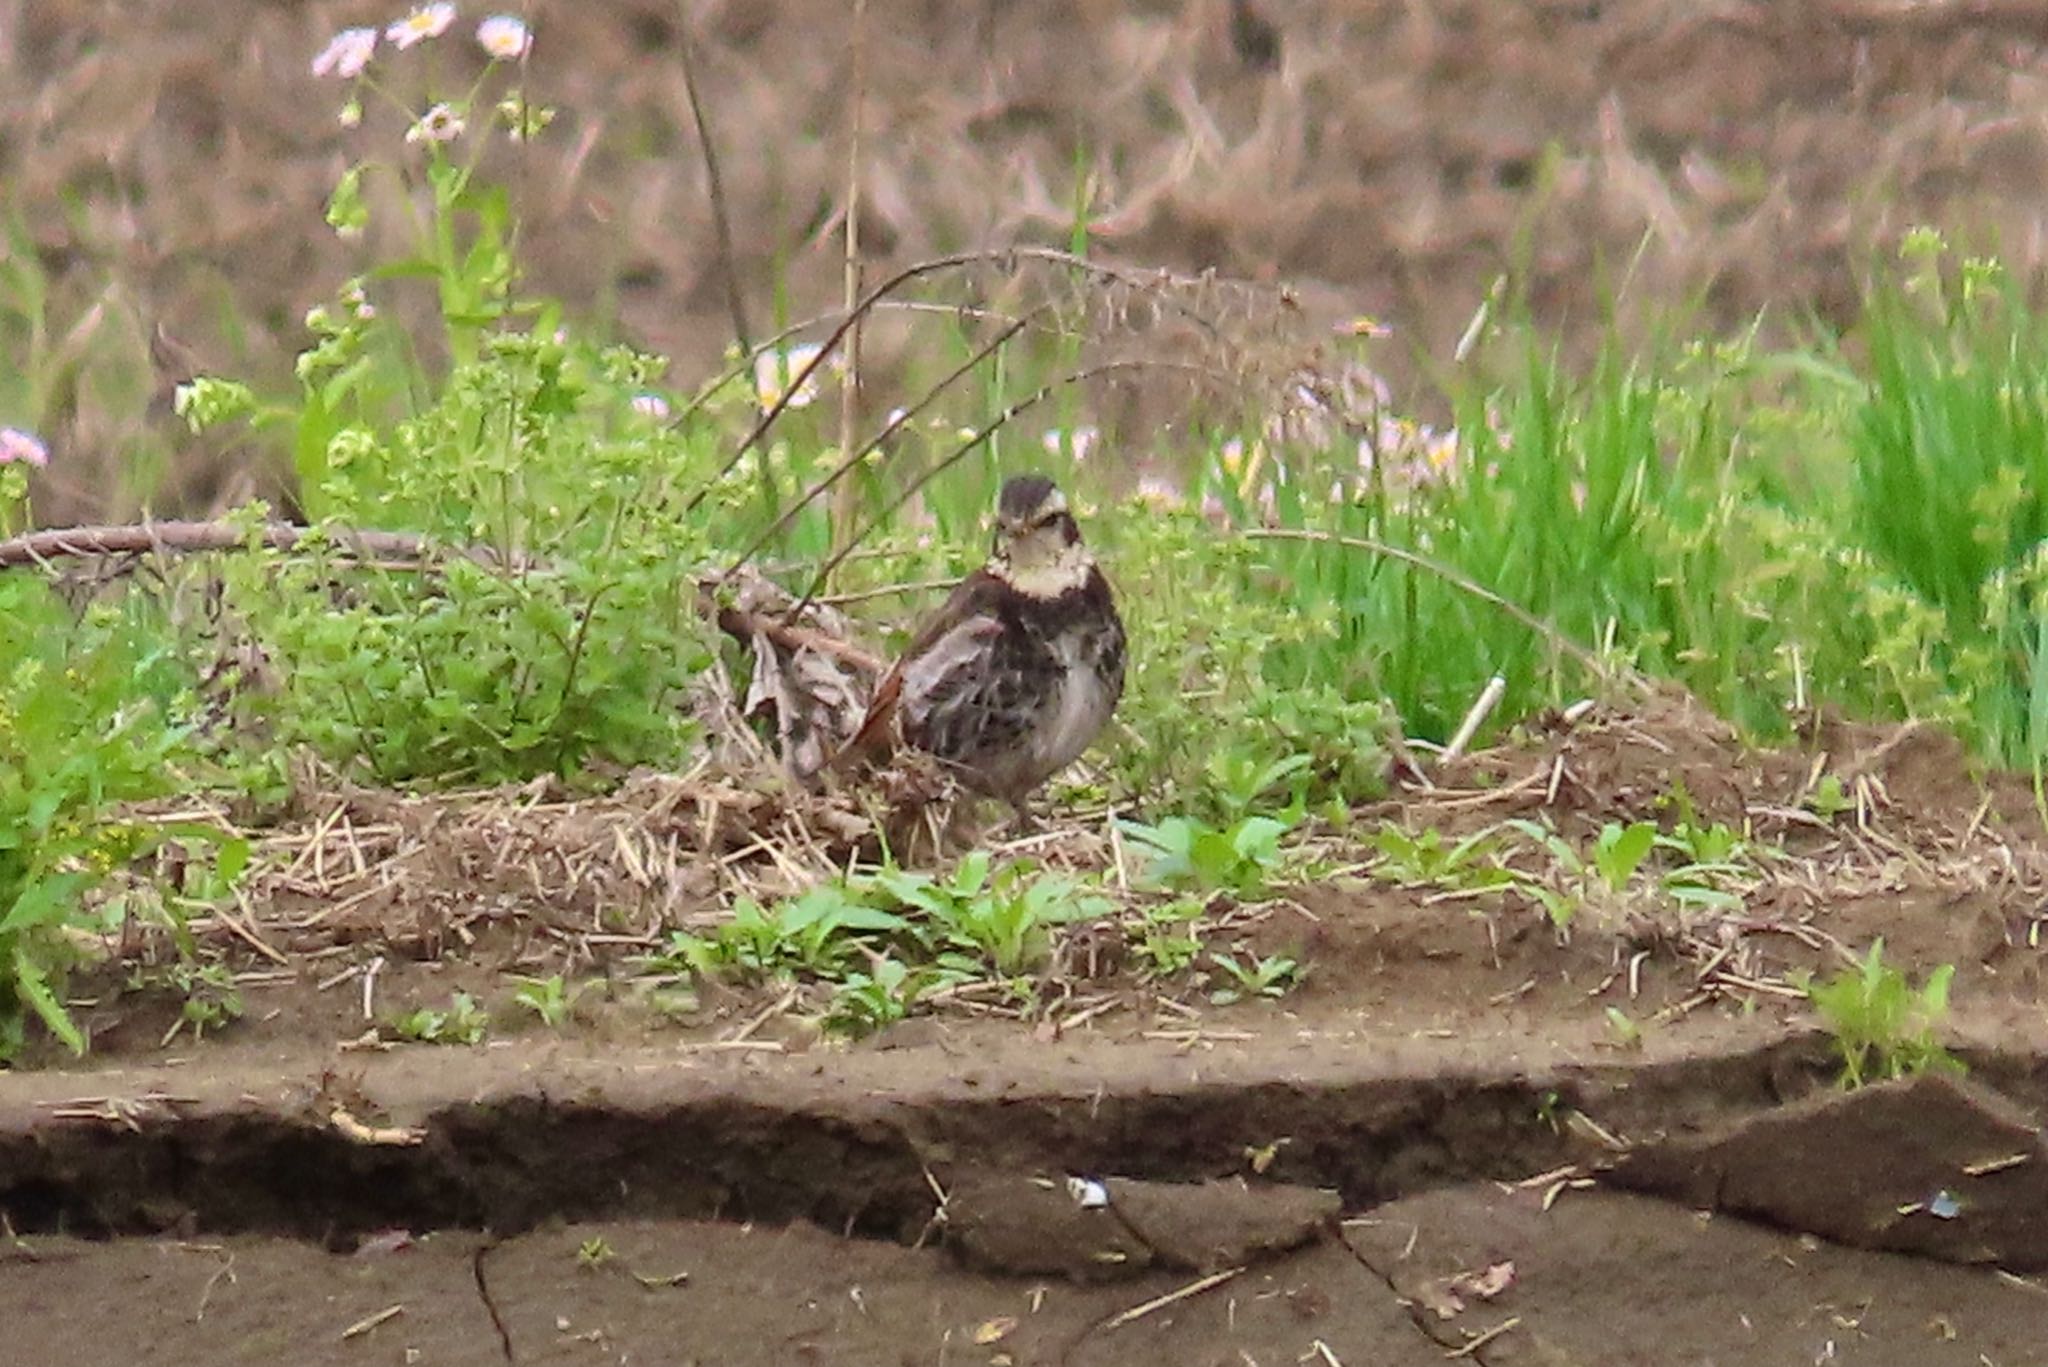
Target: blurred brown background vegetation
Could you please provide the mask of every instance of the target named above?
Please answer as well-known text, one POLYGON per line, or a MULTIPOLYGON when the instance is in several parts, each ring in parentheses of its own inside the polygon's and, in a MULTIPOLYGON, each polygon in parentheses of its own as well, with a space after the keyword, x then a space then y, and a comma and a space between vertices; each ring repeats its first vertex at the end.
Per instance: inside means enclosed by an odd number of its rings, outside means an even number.
MULTIPOLYGON (((1537 319, 1581 346, 1618 290, 1624 315, 1700 299, 1710 325, 1739 327, 1766 303, 1845 322, 1867 253, 1917 222, 1975 228, 2024 271, 2039 265, 2048 159, 2048 7, 1997 0, 1909 5, 1868 0, 1150 0, 871 0, 862 239, 878 269, 961 248, 1069 241, 1079 173, 1092 178, 1093 252, 1113 259, 1292 285, 1316 325, 1364 312, 1392 323, 1400 345, 1443 356, 1496 276, 1519 263, 1537 319)), ((156 511, 204 511, 267 486, 254 455, 183 438, 168 410, 173 385, 199 370, 287 383, 305 310, 396 243, 337 240, 320 215, 340 169, 367 151, 399 156, 396 115, 338 127, 343 87, 309 77, 306 64, 338 27, 395 19, 403 4, 158 0, 0 0, 0 208, 49 293, 36 411, 0 417, 40 427, 57 457, 37 488, 41 522, 130 514, 152 488, 156 511)), ((494 153, 519 205, 531 284, 632 342, 673 355, 679 383, 708 373, 731 336, 705 181, 678 59, 679 25, 690 25, 733 214, 746 304, 763 332, 779 291, 792 318, 832 308, 841 288, 837 218, 845 193, 852 0, 533 0, 532 94, 562 115, 535 144, 494 153)), ((432 60, 451 81, 479 69, 474 22, 503 5, 469 5, 432 60)))

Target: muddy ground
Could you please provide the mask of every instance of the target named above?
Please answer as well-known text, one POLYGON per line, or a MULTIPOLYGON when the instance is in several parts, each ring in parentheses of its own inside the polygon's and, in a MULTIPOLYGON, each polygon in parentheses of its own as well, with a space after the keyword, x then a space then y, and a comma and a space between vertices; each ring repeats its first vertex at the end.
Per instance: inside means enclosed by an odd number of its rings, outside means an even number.
MULTIPOLYGON (((2048 1322, 2047 1022, 2041 1014, 2039 933, 2048 844, 2023 782, 1978 782, 1939 733, 1816 723, 1799 746, 1757 753, 1684 702, 1662 699, 1543 723, 1362 815, 1458 834, 1515 815, 1548 817, 1569 834, 1648 814, 1682 781, 1703 819, 1744 823, 1771 855, 1739 911, 1644 917, 1610 906, 1558 936, 1537 906, 1395 885, 1357 864, 1217 922, 1214 933, 1308 961, 1306 983, 1280 1000, 1217 1006, 1196 982, 1151 979, 1112 957, 1064 953, 1032 1010, 966 995, 851 1044, 818 1030, 816 1000, 775 987, 712 992, 682 1014, 651 1011, 633 965, 652 935, 771 855, 656 857, 677 831, 718 832, 677 790, 627 787, 607 800, 311 798, 239 915, 199 927, 242 973, 245 1019, 161 1045, 177 996, 127 982, 140 948, 77 986, 96 1053, 0 1079, 0 1315, 27 1329, 31 1360, 405 1362, 1289 1363, 2034 1363, 2048 1322), (1792 984, 1801 968, 1830 973, 1882 934, 1894 963, 1958 969, 1945 1038, 1971 1072, 1842 1093, 1837 1052, 1792 984), (381 1023, 460 984, 491 1009, 493 1034, 475 1047, 394 1043, 381 1023), (602 983, 559 1031, 519 1021, 509 975, 553 971, 602 983), (1841 779, 1849 806, 1822 818, 1801 802, 1820 771, 1841 779), (518 888, 544 862, 558 896, 518 888)), ((1091 850, 1079 814, 1041 838, 1052 861, 1091 850)))

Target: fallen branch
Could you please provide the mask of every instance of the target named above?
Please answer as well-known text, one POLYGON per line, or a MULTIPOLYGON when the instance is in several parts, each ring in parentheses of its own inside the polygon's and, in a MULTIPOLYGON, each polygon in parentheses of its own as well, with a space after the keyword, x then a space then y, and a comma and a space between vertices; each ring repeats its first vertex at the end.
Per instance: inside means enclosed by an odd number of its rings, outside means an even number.
POLYGON ((868 674, 878 676, 888 669, 888 662, 850 643, 824 632, 784 622, 732 606, 721 606, 716 615, 720 629, 746 643, 759 634, 784 647, 793 650, 812 649, 868 674))
MULTIPOLYGON (((0 541, 0 569, 47 564, 65 558, 162 553, 186 554, 257 547, 292 550, 318 529, 276 521, 254 527, 223 521, 174 521, 46 529, 0 541)), ((368 530, 326 529, 320 533, 340 552, 354 559, 426 563, 442 556, 460 556, 487 564, 501 563, 497 552, 486 547, 442 547, 414 534, 368 530)))

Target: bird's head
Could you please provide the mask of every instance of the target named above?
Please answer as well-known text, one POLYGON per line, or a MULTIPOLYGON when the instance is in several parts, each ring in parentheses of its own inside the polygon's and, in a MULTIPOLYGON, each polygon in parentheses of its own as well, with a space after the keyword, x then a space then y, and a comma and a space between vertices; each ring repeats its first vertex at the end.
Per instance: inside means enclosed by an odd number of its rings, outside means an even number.
POLYGON ((1023 475, 1006 480, 998 497, 990 571, 1023 592, 1038 597, 1055 597, 1084 585, 1094 564, 1062 492, 1050 479, 1039 475, 1023 475))

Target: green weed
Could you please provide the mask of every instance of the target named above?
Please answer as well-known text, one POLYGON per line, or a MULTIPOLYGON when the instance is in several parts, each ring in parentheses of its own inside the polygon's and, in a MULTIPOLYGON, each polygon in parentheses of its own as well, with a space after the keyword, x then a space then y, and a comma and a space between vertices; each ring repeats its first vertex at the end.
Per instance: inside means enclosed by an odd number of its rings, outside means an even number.
POLYGON ((1829 773, 1823 775, 1804 798, 1803 805, 1825 822, 1831 822, 1843 812, 1854 808, 1854 799, 1848 796, 1839 775, 1829 773))
POLYGON ((1373 869, 1376 875, 1405 886, 1431 886, 1460 891, 1495 890, 1513 884, 1515 876, 1499 862, 1499 836, 1493 829, 1482 830, 1450 844, 1434 827, 1413 835, 1388 821, 1369 840, 1377 856, 1373 869))
POLYGON ((566 1023, 587 985, 568 986, 560 973, 545 978, 515 977, 513 999, 515 1004, 528 1010, 547 1028, 558 1030, 566 1023))
POLYGON ((911 924, 903 915, 871 903, 862 884, 846 880, 820 884, 800 895, 766 906, 751 898, 738 898, 728 919, 709 935, 674 932, 664 952, 649 961, 656 972, 689 972, 712 977, 732 974, 755 981, 795 973, 824 978, 840 977, 858 958, 861 942, 879 943, 890 934, 910 932, 911 924))
POLYGON ((489 1030, 488 1014, 468 993, 457 992, 447 1009, 417 1008, 394 1017, 389 1024, 397 1038, 411 1042, 473 1046, 482 1043, 489 1030))
POLYGON ((1028 863, 1017 860, 992 873, 990 856, 978 850, 962 858, 950 880, 886 867, 871 882, 902 908, 922 913, 942 950, 977 956, 997 977, 1011 977, 1040 966, 1047 956, 1051 931, 1060 926, 1107 916, 1115 904, 1068 877, 1038 872, 1028 863))
POLYGON ((1193 966, 1203 947, 1197 928, 1205 909, 1200 899, 1179 898, 1143 907, 1135 932, 1135 949, 1146 973, 1156 979, 1170 978, 1186 972, 1193 966))
POLYGON ((189 1029, 195 1042, 203 1038, 207 1030, 218 1030, 243 1016, 244 1004, 229 967, 219 962, 200 963, 182 958, 168 966, 163 976, 163 983, 183 998, 179 1017, 160 1043, 166 1047, 182 1030, 189 1029))
POLYGON ((834 987, 827 1022, 858 1034, 903 1018, 932 987, 977 980, 1016 981, 1047 963, 1058 928, 1111 915, 1116 904, 1072 878, 1046 872, 1021 859, 996 867, 987 852, 968 853, 945 878, 890 866, 833 880, 768 906, 748 898, 737 901, 730 917, 709 934, 678 932, 645 966, 654 974, 822 981, 834 987))
POLYGON ((1211 975, 1222 982, 1208 994, 1212 1004, 1226 1005, 1248 998, 1279 998, 1299 983, 1306 973, 1306 968, 1293 958, 1284 956, 1268 956, 1253 960, 1241 961, 1236 955, 1218 952, 1208 956, 1215 972, 1211 975))
POLYGON ((179 765, 196 762, 188 729, 172 722, 187 695, 187 677, 150 638, 135 616, 113 609, 94 609, 77 621, 42 583, 18 576, 0 579, 0 620, 7 623, 14 654, 0 665, 0 1063, 19 1052, 30 1012, 74 1052, 84 1052, 85 1039, 62 1005, 62 980, 81 952, 71 932, 81 928, 81 898, 117 867, 167 835, 199 835, 192 827, 152 828, 118 817, 116 804, 160 795, 174 786, 179 765))
POLYGON ((1625 1049, 1638 1050, 1643 1047, 1643 1034, 1641 1025, 1624 1011, 1617 1007, 1609 1006, 1605 1008, 1605 1017, 1611 1035, 1617 1047, 1625 1049))
POLYGON ((1527 873, 1511 871, 1515 888, 1542 906, 1556 928, 1563 933, 1588 906, 1614 908, 1666 899, 1677 905, 1728 907, 1739 905, 1739 896, 1725 885, 1744 876, 1745 866, 1733 858, 1741 851, 1725 828, 1702 829, 1680 822, 1680 835, 1665 835, 1650 821, 1604 823, 1584 852, 1547 823, 1516 819, 1503 823, 1504 828, 1522 836, 1545 863, 1527 873), (1660 868, 1658 852, 1679 856, 1684 862, 1660 868), (1699 853, 1720 854, 1724 858, 1710 861, 1697 858, 1699 853))
POLYGON ((864 1035, 901 1020, 909 1014, 933 975, 914 973, 898 959, 879 956, 868 971, 849 972, 834 990, 826 1022, 846 1034, 864 1035))
POLYGON ((1613 822, 1606 822, 1596 836, 1590 863, 1593 871, 1609 894, 1618 894, 1626 889, 1654 847, 1658 832, 1654 823, 1639 821, 1624 826, 1613 822))
POLYGON ((1199 892, 1223 892, 1242 897, 1263 896, 1285 861, 1280 843, 1294 822, 1270 816, 1243 816, 1221 828, 1187 816, 1169 816, 1153 824, 1122 821, 1119 829, 1150 856, 1141 878, 1149 886, 1199 892))
POLYGON ((1807 982, 1807 994, 1835 1039, 1844 1064, 1840 1084, 1851 1089, 1872 1081, 1901 1078, 1929 1071, 1961 1073, 1964 1066, 1940 1044, 1934 1033, 1946 1015, 1954 966, 1946 963, 1933 970, 1918 989, 1913 988, 1902 970, 1883 962, 1883 939, 1878 938, 1858 968, 1845 970, 1822 982, 1807 982))

